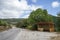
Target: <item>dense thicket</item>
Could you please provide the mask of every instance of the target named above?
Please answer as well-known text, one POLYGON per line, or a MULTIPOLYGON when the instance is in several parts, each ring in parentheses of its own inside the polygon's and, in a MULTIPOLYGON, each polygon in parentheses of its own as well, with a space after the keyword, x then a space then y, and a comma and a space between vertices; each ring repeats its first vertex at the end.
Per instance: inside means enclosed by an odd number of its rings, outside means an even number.
POLYGON ((57 24, 56 22, 57 26, 56 28, 58 29, 56 30, 60 32, 60 13, 58 13, 57 16, 57 24))
POLYGON ((31 12, 29 17, 26 21, 26 19, 21 21, 18 23, 17 22, 17 27, 26 28, 33 30, 37 30, 37 23, 40 22, 53 22, 52 17, 52 16, 48 14, 47 10, 45 9, 44 9, 39 8, 31 12))

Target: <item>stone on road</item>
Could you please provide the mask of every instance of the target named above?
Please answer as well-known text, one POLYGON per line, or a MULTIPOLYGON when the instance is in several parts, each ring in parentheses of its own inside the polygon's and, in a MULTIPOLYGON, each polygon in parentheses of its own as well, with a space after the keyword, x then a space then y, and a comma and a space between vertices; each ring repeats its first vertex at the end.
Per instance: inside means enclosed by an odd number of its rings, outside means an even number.
POLYGON ((32 31, 28 31, 25 29, 13 28, 15 29, 11 29, 7 31, 3 32, 0 33, 0 40, 51 40, 51 36, 52 37, 58 36, 54 33, 46 32, 44 32, 32 31))

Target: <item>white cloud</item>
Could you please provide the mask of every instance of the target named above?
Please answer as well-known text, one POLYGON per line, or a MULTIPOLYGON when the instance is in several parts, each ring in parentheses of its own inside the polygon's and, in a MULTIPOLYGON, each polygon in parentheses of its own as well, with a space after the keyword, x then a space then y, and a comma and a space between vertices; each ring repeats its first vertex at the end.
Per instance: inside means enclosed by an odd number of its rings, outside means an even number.
POLYGON ((52 2, 52 6, 53 8, 58 7, 60 6, 60 3, 56 1, 54 2, 52 2))
POLYGON ((29 16, 30 15, 26 15, 21 18, 28 18, 29 16))
MULTIPOLYGON (((28 12, 29 11, 34 10, 38 8, 42 8, 42 6, 30 5, 29 6, 26 0, 17 1, 19 0, 0 0, 0 18, 21 18, 21 15, 26 14, 24 13, 28 13, 26 15, 31 12, 28 12), (25 12, 26 10, 27 12, 25 12)), ((25 17, 24 15, 23 17, 25 17)), ((28 17, 27 15, 26 17, 28 17)))

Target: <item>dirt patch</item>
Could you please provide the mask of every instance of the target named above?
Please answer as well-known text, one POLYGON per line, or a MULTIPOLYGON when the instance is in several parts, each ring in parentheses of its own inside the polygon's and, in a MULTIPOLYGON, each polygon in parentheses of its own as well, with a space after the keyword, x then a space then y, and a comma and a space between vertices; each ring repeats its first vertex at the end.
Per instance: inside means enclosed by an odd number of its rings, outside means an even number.
POLYGON ((52 37, 51 36, 51 40, 60 40, 60 33, 58 34, 56 35, 58 36, 52 37))
POLYGON ((10 29, 12 28, 10 27, 6 26, 8 27, 4 26, 0 26, 0 32, 10 29))

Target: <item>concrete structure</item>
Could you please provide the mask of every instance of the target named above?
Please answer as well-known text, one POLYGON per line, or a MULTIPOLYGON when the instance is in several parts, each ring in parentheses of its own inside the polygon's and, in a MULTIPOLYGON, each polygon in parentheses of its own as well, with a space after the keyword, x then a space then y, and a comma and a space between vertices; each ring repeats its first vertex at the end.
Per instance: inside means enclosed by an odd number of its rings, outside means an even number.
POLYGON ((38 30, 41 31, 45 31, 54 32, 54 23, 50 22, 40 22, 36 25, 38 25, 38 30))

